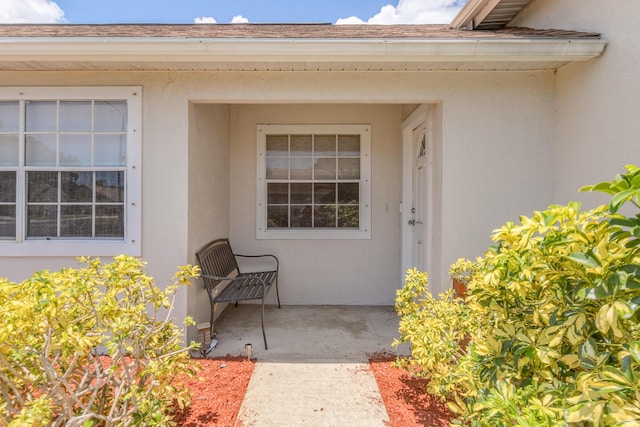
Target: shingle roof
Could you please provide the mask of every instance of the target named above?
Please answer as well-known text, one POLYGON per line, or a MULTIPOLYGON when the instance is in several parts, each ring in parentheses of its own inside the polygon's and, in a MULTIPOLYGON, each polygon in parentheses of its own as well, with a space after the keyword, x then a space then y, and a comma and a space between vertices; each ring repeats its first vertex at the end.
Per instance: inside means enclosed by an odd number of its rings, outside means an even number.
POLYGON ((508 39, 533 38, 599 38, 598 33, 557 30, 545 30, 516 27, 492 30, 479 30, 471 31, 451 28, 447 25, 342 25, 320 24, 117 24, 95 25, 43 24, 1 24, 0 29, 0 38, 64 37, 139 38, 205 38, 209 39, 222 38, 285 39, 445 39, 487 38, 508 39))

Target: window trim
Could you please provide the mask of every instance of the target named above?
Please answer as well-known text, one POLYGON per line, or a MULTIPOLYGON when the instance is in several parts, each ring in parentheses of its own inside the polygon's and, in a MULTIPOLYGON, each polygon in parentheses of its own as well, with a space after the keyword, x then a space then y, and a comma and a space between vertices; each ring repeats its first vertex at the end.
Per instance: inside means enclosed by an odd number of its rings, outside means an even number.
MULTIPOLYGON (((95 100, 125 100, 127 104, 127 124, 126 165, 127 185, 125 193, 125 231, 123 240, 101 239, 28 240, 24 237, 26 197, 23 171, 31 169, 25 166, 23 157, 24 125, 20 126, 20 162, 17 168, 18 191, 16 203, 17 235, 15 240, 0 240, 0 256, 113 256, 118 254, 141 255, 141 194, 142 108, 142 86, 123 86, 49 87, 35 86, 33 87, 0 87, 0 101, 45 101, 49 100, 72 101, 95 100)), ((25 121, 21 116, 20 121, 25 121)))
POLYGON ((319 124, 311 125, 289 124, 258 124, 257 129, 256 223, 256 239, 371 239, 371 124, 319 124), (314 229, 267 229, 267 190, 266 167, 266 139, 269 134, 360 134, 360 190, 359 229, 318 228, 314 229))

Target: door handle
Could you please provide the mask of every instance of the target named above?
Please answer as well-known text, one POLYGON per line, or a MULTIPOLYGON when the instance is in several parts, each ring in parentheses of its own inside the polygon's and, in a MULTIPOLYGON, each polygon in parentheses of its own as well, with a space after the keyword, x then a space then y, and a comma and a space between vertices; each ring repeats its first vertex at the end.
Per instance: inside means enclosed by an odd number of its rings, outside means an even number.
POLYGON ((416 220, 409 220, 408 223, 409 225, 414 226, 416 224, 416 220))

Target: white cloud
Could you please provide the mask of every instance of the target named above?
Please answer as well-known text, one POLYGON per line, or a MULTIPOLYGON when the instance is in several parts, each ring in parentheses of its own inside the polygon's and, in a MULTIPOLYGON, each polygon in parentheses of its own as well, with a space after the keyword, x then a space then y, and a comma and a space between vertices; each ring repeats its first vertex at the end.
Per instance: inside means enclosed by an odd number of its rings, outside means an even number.
POLYGON ((64 11, 52 0, 0 0, 0 23, 58 23, 67 22, 64 18, 64 11))
MULTIPOLYGON (((214 24, 218 22, 212 17, 198 17, 193 20, 197 24, 214 24)), ((231 24, 232 23, 249 23, 248 19, 241 15, 237 15, 232 18, 231 24)))
POLYGON ((461 8, 466 2, 466 0, 398 0, 397 7, 389 4, 381 8, 380 12, 365 21, 356 16, 338 19, 336 25, 347 24, 360 24, 364 23, 371 24, 449 24, 461 8))
POLYGON ((216 20, 212 17, 198 17, 193 21, 197 24, 215 24, 216 22, 216 20))
POLYGON ((232 23, 249 23, 249 19, 241 15, 236 15, 238 16, 234 16, 231 22, 232 23))

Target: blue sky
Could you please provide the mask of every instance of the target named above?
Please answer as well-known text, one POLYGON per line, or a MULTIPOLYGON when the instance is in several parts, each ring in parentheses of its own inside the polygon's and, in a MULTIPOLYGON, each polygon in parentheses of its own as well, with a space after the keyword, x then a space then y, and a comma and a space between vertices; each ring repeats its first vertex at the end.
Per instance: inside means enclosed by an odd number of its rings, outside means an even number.
POLYGON ((297 22, 398 24, 407 23, 448 23, 467 0, 244 0, 0 0, 0 23, 71 23, 75 24, 126 23, 212 23, 249 22, 254 23, 297 22))

